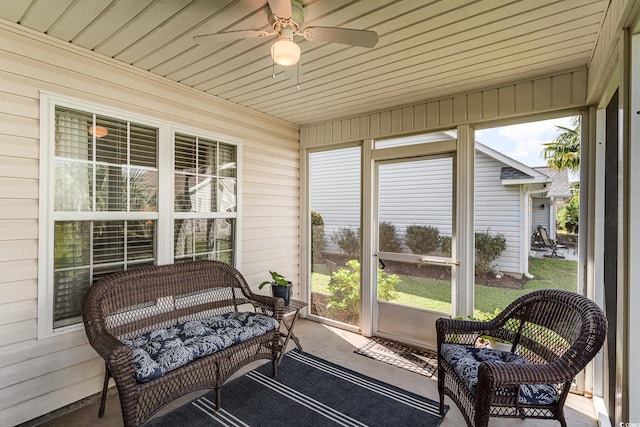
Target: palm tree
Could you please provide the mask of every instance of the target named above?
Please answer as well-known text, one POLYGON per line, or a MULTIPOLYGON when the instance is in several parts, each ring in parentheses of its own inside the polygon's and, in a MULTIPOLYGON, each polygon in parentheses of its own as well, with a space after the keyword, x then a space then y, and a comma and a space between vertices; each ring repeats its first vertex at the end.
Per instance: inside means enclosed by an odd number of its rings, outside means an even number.
POLYGON ((561 126, 556 127, 561 131, 551 143, 544 144, 543 155, 550 168, 558 170, 568 169, 574 171, 579 170, 580 152, 580 118, 577 116, 572 119, 572 128, 561 126))

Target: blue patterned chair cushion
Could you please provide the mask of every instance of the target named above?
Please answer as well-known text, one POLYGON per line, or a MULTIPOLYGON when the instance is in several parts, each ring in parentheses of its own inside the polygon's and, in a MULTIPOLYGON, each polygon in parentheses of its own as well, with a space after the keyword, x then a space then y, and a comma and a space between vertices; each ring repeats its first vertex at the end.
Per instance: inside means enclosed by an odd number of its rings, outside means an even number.
MULTIPOLYGON (((532 363, 518 355, 513 353, 485 348, 478 348, 457 344, 443 344, 441 348, 442 357, 451 365, 456 373, 462 380, 470 391, 475 395, 478 381, 478 369, 481 362, 488 361, 502 363, 528 364, 532 363)), ((518 400, 520 404, 550 404, 555 402, 558 394, 556 388, 550 384, 526 384, 520 386, 518 400)), ((513 389, 499 388, 494 392, 498 395, 507 397, 514 395, 513 389)))
POLYGON ((223 315, 213 317, 202 320, 179 323, 165 329, 154 330, 134 339, 122 339, 121 341, 133 350, 135 375, 138 382, 147 382, 196 359, 216 352, 231 346, 261 335, 271 330, 278 328, 278 322, 273 318, 259 313, 247 312, 231 312, 223 315))

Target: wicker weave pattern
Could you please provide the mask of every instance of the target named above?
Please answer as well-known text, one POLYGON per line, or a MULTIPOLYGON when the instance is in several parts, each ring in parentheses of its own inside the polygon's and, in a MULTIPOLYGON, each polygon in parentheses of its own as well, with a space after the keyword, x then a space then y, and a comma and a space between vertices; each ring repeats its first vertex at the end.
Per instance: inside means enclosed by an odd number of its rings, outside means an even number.
POLYGON ((490 417, 557 419, 562 426, 566 426, 563 407, 573 379, 599 351, 605 339, 607 328, 606 319, 601 309, 592 301, 575 293, 558 290, 540 290, 520 297, 489 323, 440 318, 436 323, 438 342, 438 384, 440 399, 440 411, 444 415, 444 396, 448 395, 460 409, 468 426, 486 427, 490 417), (453 369, 441 355, 441 346, 445 343, 473 345, 479 335, 489 335, 513 342, 512 351, 531 361, 530 365, 482 362, 478 370, 477 395, 472 394, 453 369), (558 392, 558 401, 548 405, 524 405, 518 403, 518 387, 522 384, 554 384, 558 392), (515 396, 507 397, 495 395, 495 390, 502 387, 513 388, 515 396))
MULTIPOLYGON (((105 386, 103 390, 103 403, 109 376, 113 377, 118 389, 125 426, 140 425, 165 404, 182 395, 195 390, 216 388, 218 397, 217 405, 220 406, 220 386, 237 370, 251 361, 262 359, 272 360, 273 372, 275 376, 277 355, 280 350, 279 332, 275 330, 194 361, 147 383, 136 383, 134 376, 132 351, 118 339, 129 338, 149 331, 187 320, 200 319, 232 311, 240 311, 239 307, 248 304, 273 317, 280 323, 284 308, 282 299, 254 294, 239 271, 227 264, 217 261, 202 260, 171 265, 144 267, 113 274, 94 284, 83 300, 83 316, 86 334, 91 345, 106 362, 105 386)), ((100 417, 104 411, 104 402, 100 410, 100 417)))

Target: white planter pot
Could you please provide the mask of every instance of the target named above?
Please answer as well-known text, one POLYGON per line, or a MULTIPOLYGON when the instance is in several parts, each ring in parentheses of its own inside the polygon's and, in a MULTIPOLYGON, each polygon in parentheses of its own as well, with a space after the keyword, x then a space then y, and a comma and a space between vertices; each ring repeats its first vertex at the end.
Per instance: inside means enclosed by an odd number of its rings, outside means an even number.
POLYGON ((496 350, 504 351, 508 352, 511 351, 512 345, 512 343, 508 343, 500 342, 493 340, 488 340, 488 348, 496 350))

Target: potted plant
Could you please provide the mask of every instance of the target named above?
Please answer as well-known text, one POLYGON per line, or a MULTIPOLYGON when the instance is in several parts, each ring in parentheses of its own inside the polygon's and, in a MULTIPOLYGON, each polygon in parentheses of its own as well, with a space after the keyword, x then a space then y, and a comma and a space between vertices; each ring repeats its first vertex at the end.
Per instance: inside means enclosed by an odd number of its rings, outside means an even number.
POLYGON ((478 337, 477 342, 479 346, 501 351, 510 352, 513 344, 510 342, 501 338, 499 338, 487 335, 482 335, 478 337))
POLYGON ((292 282, 288 280, 282 275, 274 271, 270 271, 271 276, 271 280, 264 281, 259 285, 259 289, 262 289, 265 285, 270 284, 272 291, 272 296, 283 298, 285 306, 288 306, 290 302, 290 296, 291 292, 292 282))

